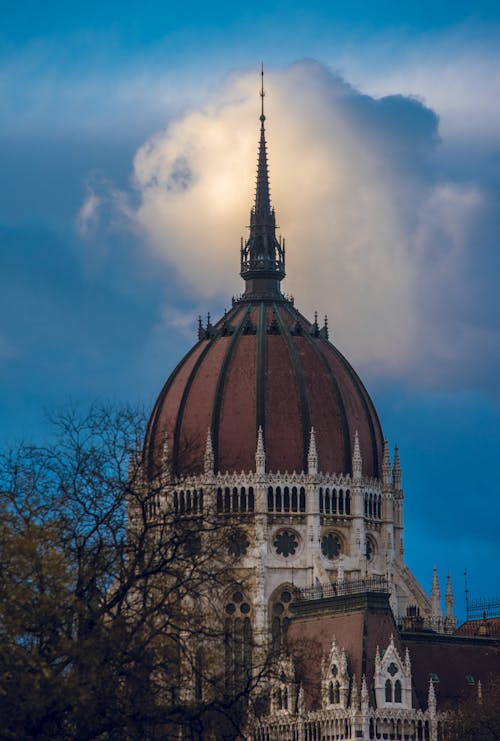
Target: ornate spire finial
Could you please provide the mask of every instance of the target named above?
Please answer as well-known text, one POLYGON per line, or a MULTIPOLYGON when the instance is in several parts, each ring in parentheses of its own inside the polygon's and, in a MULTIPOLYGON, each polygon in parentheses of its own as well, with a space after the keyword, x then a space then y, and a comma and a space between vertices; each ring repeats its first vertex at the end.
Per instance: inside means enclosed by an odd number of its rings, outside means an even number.
POLYGON ((399 450, 396 444, 394 453, 393 474, 393 481, 396 491, 401 491, 402 487, 402 475, 400 463, 399 450))
POLYGON ((442 614, 440 603, 440 598, 441 598, 439 582, 437 566, 434 566, 433 570, 433 574, 431 594, 431 598, 432 618, 439 618, 442 614))
POLYGON ((382 483, 387 486, 390 486, 392 479, 392 473, 390 457, 388 444, 387 440, 384 440, 383 447, 382 475, 382 483))
POLYGON ((258 431, 256 453, 255 457, 256 465, 256 474, 265 474, 265 451, 264 446, 262 426, 259 426, 258 431))
POLYGON ((208 428, 207 433, 205 453, 204 460, 204 470, 205 474, 212 474, 214 471, 214 456, 212 440, 210 428, 208 428))
POLYGON ((261 64, 261 90, 260 94, 261 98, 261 115, 260 119, 263 126, 264 120, 265 122, 264 107, 264 99, 265 95, 264 84, 264 72, 263 61, 261 64))
POLYGON ((354 444, 354 448, 352 458, 352 469, 353 479, 357 481, 361 480, 362 474, 362 459, 359 440, 358 429, 355 432, 354 444))
POLYGON ((279 285, 285 274, 284 245, 276 238, 276 225, 274 209, 271 207, 265 131, 264 99, 265 95, 264 84, 264 70, 262 64, 261 71, 261 86, 260 95, 261 99, 260 134, 255 202, 250 214, 250 234, 248 239, 241 249, 241 269, 240 273, 246 283, 245 295, 252 298, 269 298, 278 299, 282 297, 279 285))
POLYGON ((311 427, 310 434, 308 454, 308 473, 315 475, 318 470, 318 459, 314 427, 311 427))

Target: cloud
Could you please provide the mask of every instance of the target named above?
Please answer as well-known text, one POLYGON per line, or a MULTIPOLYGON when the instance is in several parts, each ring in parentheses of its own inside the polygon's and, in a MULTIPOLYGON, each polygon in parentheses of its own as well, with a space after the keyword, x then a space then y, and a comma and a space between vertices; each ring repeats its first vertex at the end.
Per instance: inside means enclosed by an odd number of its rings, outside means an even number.
MULTIPOLYGON (((267 76, 266 121, 273 205, 287 242, 287 290, 296 296, 297 304, 310 315, 316 309, 329 314, 334 340, 354 363, 384 377, 398 375, 424 385, 439 385, 451 375, 472 384, 480 372, 481 352, 494 360, 498 339, 496 328, 473 325, 468 296, 469 264, 480 226, 492 214, 487 194, 480 182, 458 182, 436 166, 440 142, 437 115, 415 98, 396 95, 377 98, 361 93, 317 62, 305 61, 267 76), (458 314, 449 307, 460 305, 458 314)), ((255 74, 235 74, 209 105, 180 117, 138 149, 134 162, 134 181, 138 203, 131 216, 144 232, 147 244, 169 265, 174 266, 194 294, 208 298, 238 292, 238 236, 243 233, 252 199, 258 132, 258 100, 255 74)))

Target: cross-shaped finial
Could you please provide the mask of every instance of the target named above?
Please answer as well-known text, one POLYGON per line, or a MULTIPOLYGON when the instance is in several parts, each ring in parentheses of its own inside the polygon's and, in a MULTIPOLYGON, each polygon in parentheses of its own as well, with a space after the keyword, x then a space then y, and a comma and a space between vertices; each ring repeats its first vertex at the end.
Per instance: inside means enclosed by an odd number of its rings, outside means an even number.
POLYGON ((261 89, 260 93, 261 99, 261 115, 260 119, 262 123, 265 119, 264 110, 264 99, 265 95, 264 84, 264 72, 263 63, 261 63, 261 89))

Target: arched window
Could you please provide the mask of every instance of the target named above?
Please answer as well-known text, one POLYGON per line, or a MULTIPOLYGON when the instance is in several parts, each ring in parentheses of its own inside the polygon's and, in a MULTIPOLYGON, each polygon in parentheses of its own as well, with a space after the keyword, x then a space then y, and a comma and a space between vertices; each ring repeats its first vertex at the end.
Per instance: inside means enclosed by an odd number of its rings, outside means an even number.
POLYGON ((292 512, 297 512, 298 508, 298 506, 297 487, 292 487, 292 499, 291 497, 292 505, 292 512))
POLYGON ((281 512, 282 510, 282 502, 281 489, 280 487, 276 487, 276 507, 275 505, 276 512, 281 512))
POLYGON ((346 515, 350 515, 350 491, 348 490, 346 490, 345 497, 345 511, 346 515))
POLYGON ((202 513, 203 513, 203 489, 200 489, 199 492, 199 512, 202 513))
POLYGON ((325 511, 328 515, 330 512, 330 492, 328 488, 325 491, 325 511))
POLYGON ((338 681, 336 681, 335 686, 335 703, 338 704, 340 703, 340 685, 338 681))
POLYGON ((377 507, 377 516, 379 520, 381 517, 381 497, 379 494, 378 498, 377 507))
POLYGON ((251 676, 252 666, 252 639, 251 606, 241 591, 236 591, 232 595, 225 608, 224 643, 226 688, 230 693, 242 691, 251 676))
POLYGON ((231 495, 230 490, 227 486, 224 491, 224 509, 225 513, 230 512, 231 504, 231 495))
POLYGON ((283 707, 286 711, 288 708, 288 691, 286 685, 283 690, 283 707))
POLYGON ((275 652, 279 652, 284 644, 286 637, 288 627, 291 617, 290 606, 293 601, 293 595, 291 589, 285 586, 280 588, 271 598, 270 607, 271 622, 272 650, 275 652))
POLYGON ((343 490, 339 490, 338 497, 338 508, 339 514, 343 514, 345 512, 344 511, 343 490))
POLYGON ((337 493, 336 489, 332 489, 332 513, 335 514, 337 513, 337 493))
POLYGON ((184 491, 181 491, 180 494, 179 510, 180 514, 184 514, 185 510, 185 502, 184 491))
POLYGON ((365 492, 364 499, 364 514, 366 518, 368 515, 368 496, 365 492))
POLYGON ((299 503, 299 508, 300 512, 305 512, 306 508, 305 497, 305 488, 301 486, 300 490, 299 503))
POLYGON ((335 702, 334 690, 333 683, 331 682, 329 683, 328 694, 329 704, 334 704, 335 702))
POLYGON ((191 503, 192 505, 191 496, 191 491, 189 490, 187 490, 186 495, 186 511, 187 513, 191 513, 191 503))
POLYGON ((284 512, 289 512, 290 510, 290 497, 289 488, 285 486, 283 496, 283 508, 284 512))
POLYGON ((394 690, 394 702, 397 703, 401 703, 402 701, 402 688, 400 680, 399 679, 395 681, 394 690))
POLYGON ((244 487, 241 489, 240 496, 240 512, 246 512, 247 508, 247 506, 246 491, 244 487))
POLYGON ((174 491, 173 496, 174 511, 176 515, 178 512, 178 496, 177 491, 174 491))
POLYGON ((193 492, 192 497, 193 505, 193 513, 197 514, 198 510, 198 493, 196 489, 194 489, 193 492))
POLYGON ((269 486, 268 491, 268 510, 269 512, 273 512, 274 508, 274 499, 273 488, 269 486))
POLYGON ((219 487, 217 490, 217 512, 220 513, 223 511, 223 504, 222 489, 219 487))
POLYGON ((388 702, 392 702, 392 684, 391 682, 388 678, 385 683, 385 701, 388 702))
POLYGON ((248 496, 248 511, 253 513, 254 509, 254 492, 253 487, 249 487, 248 496))
POLYGON ((232 511, 234 512, 238 512, 239 508, 239 502, 238 489, 234 486, 232 493, 232 511))
POLYGON ((319 493, 319 509, 320 513, 323 513, 324 509, 323 489, 320 486, 319 493))

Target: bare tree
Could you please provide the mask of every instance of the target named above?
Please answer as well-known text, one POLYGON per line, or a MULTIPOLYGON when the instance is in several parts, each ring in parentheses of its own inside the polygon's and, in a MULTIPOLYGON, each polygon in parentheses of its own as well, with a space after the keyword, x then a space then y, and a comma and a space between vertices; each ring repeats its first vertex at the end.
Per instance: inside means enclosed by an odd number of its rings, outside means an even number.
POLYGON ((225 633, 218 605, 225 590, 239 587, 227 560, 227 546, 233 527, 211 513, 210 507, 197 506, 188 515, 172 505, 163 475, 148 478, 137 441, 143 439, 144 415, 135 408, 95 405, 83 415, 73 408, 52 416, 54 436, 49 446, 23 445, 0 456, 0 738, 74 739, 241 738, 244 715, 266 666, 241 673, 239 684, 228 689, 224 652, 225 633))

